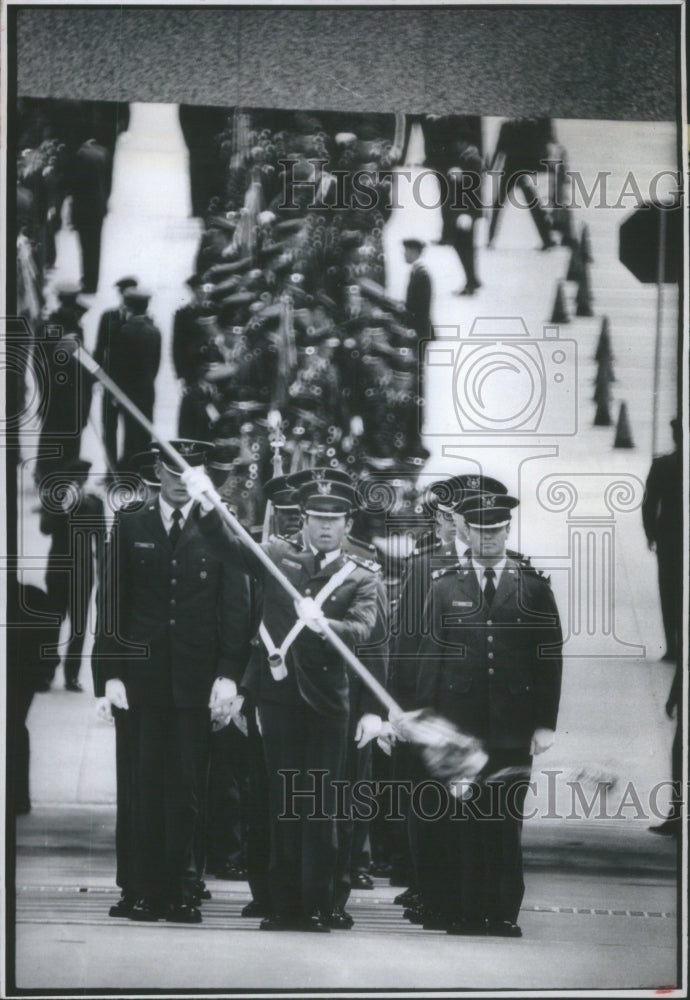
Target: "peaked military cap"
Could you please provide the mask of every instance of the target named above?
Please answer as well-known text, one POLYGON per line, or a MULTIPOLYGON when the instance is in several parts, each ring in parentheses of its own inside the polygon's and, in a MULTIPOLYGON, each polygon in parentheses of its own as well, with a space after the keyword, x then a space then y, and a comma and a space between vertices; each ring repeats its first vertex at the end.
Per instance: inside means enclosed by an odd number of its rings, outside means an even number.
POLYGON ((264 486, 264 494, 266 499, 270 501, 276 510, 298 510, 300 505, 298 499, 297 490, 288 484, 289 475, 282 475, 271 478, 264 486))
POLYGON ((492 492, 482 492, 469 495, 459 506, 458 510, 470 527, 489 528, 504 526, 511 521, 511 510, 518 506, 519 500, 507 494, 499 494, 492 492))
POLYGON ((353 486, 333 477, 331 473, 338 470, 323 470, 325 474, 309 481, 300 487, 298 496, 301 509, 306 513, 328 514, 337 515, 350 513, 355 501, 355 491, 353 486))
MULTIPOLYGON (((169 442, 172 447, 181 455, 190 466, 202 466, 207 462, 214 448, 213 443, 191 439, 177 439, 169 442)), ((169 471, 177 475, 181 475, 181 469, 154 443, 153 450, 159 458, 162 465, 169 471)))

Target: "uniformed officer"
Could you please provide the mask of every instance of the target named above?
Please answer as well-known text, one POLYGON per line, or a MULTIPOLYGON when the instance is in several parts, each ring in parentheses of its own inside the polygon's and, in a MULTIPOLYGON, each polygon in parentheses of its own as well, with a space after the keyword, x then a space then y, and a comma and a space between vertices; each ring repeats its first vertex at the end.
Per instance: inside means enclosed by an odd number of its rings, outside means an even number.
POLYGON ((439 822, 445 826, 445 852, 437 859, 444 876, 444 892, 436 901, 439 924, 454 934, 494 934, 507 937, 521 937, 517 920, 524 892, 521 849, 522 812, 533 755, 547 750, 553 742, 560 696, 562 635, 557 608, 547 578, 507 556, 506 547, 512 511, 519 502, 506 494, 478 493, 465 499, 459 508, 468 526, 471 554, 453 567, 436 573, 425 614, 432 630, 421 645, 417 703, 434 707, 464 732, 482 740, 489 757, 482 780, 471 788, 471 798, 462 802, 462 820, 450 819, 450 808, 439 822))
MULTIPOLYGON (((114 283, 121 297, 120 306, 104 311, 99 322, 96 345, 93 355, 94 359, 102 368, 106 374, 111 375, 124 366, 121 359, 122 349, 119 339, 120 330, 129 317, 129 311, 126 303, 125 291, 138 285, 138 278, 131 276, 124 276, 114 283)), ((102 399, 102 415, 103 437, 106 456, 111 473, 116 470, 118 461, 117 450, 117 437, 120 412, 114 397, 104 388, 102 399)))
MULTIPOLYGON (((428 487, 426 503, 435 513, 435 541, 421 539, 407 561, 395 618, 391 648, 391 693, 405 710, 421 707, 417 701, 416 692, 419 663, 418 650, 424 635, 424 608, 431 586, 433 573, 462 559, 468 553, 469 537, 464 517, 459 512, 460 504, 472 493, 492 491, 497 494, 507 494, 507 488, 497 479, 472 472, 432 482, 428 487)), ((440 879, 439 888, 442 892, 442 875, 437 866, 437 851, 434 842, 435 830, 424 823, 418 825, 412 812, 405 810, 408 817, 407 836, 397 838, 392 863, 391 883, 409 885, 412 891, 400 895, 399 900, 403 905, 421 904, 423 912, 404 914, 415 922, 426 918, 424 908, 433 907, 434 885, 440 879)), ((394 748, 393 765, 395 777, 408 780, 418 774, 419 767, 408 744, 399 742, 394 748)))
MULTIPOLYGON (((248 658, 251 633, 250 597, 247 579, 199 529, 198 505, 191 499, 179 475, 165 459, 158 458, 155 471, 160 483, 160 498, 135 511, 119 512, 114 526, 103 586, 101 629, 96 655, 103 696, 100 712, 107 717, 109 705, 126 712, 128 719, 127 745, 130 758, 131 794, 131 863, 128 875, 129 915, 131 919, 199 923, 202 916, 197 906, 198 880, 193 846, 203 803, 212 714, 231 702, 248 658)), ((189 463, 204 463, 211 447, 203 441, 173 442, 189 463)))
MULTIPOLYGON (((155 396, 155 380, 160 365, 162 337, 160 331, 146 312, 152 293, 138 285, 125 289, 124 298, 129 314, 119 331, 118 339, 119 349, 112 361, 111 376, 116 383, 151 421, 153 415, 155 396)), ((123 452, 119 462, 124 469, 133 455, 146 449, 150 443, 150 436, 128 413, 124 413, 125 434, 123 452)))
POLYGON ((680 422, 675 418, 671 422, 675 450, 671 453, 654 458, 647 477, 642 508, 642 518, 649 549, 656 552, 658 563, 658 582, 666 646, 662 661, 677 662, 680 654, 680 634, 682 599, 682 457, 680 447, 680 422))
MULTIPOLYGON (((273 912, 260 923, 263 930, 298 929, 317 932, 330 932, 336 864, 336 780, 343 780, 350 709, 349 683, 346 666, 321 633, 323 617, 343 641, 355 649, 369 639, 376 621, 377 574, 361 558, 344 554, 343 543, 350 526, 355 493, 352 486, 326 474, 303 485, 298 494, 304 519, 303 530, 304 550, 277 537, 263 544, 263 550, 304 597, 296 611, 292 598, 256 557, 238 541, 213 512, 200 522, 217 549, 222 547, 263 583, 263 619, 259 630, 264 654, 252 660, 256 676, 243 682, 255 692, 268 772, 271 835, 270 888, 273 912)), ((374 697, 362 698, 355 736, 361 748, 380 733, 381 722, 374 697)), ((211 484, 194 469, 183 474, 191 494, 201 499, 211 484)))

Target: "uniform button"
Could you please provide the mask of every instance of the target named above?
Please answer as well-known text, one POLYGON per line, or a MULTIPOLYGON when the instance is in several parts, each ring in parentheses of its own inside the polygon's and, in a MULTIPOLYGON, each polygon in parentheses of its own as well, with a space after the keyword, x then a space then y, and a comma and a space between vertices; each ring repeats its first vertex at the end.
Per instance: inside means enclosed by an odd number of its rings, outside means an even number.
POLYGON ((177 582, 176 578, 172 578, 171 581, 170 580, 172 586, 175 586, 177 582))
POLYGON ((494 636, 490 635, 487 637, 487 641, 489 642, 493 642, 493 637, 494 636))
POLYGON ((171 565, 174 567, 178 566, 177 565, 177 561, 178 560, 174 559, 171 561, 171 565))
POLYGON ((307 595, 307 596, 311 594, 311 590, 310 588, 306 588, 305 591, 305 595, 307 595))
POLYGON ((491 676, 493 676, 495 672, 493 667, 492 669, 492 667, 488 669, 488 674, 491 676))
POLYGON ((489 619, 486 623, 488 625, 492 625, 493 623, 493 621, 489 619))
POLYGON ((176 600, 171 598, 170 605, 174 607, 176 604, 176 600))
POLYGON ((493 651, 488 653, 488 658, 491 659, 495 658, 494 657, 493 651))
POLYGON ((174 626, 176 623, 174 619, 171 619, 169 623, 172 626, 174 626))

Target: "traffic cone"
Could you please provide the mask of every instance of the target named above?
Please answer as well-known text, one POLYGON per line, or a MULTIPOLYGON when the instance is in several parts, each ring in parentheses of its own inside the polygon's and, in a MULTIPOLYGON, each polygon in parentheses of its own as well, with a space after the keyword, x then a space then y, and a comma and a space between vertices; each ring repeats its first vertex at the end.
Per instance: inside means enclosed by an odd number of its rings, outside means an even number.
POLYGON ((582 275, 578 287, 576 303, 576 317, 592 317, 594 314, 592 304, 592 299, 588 268, 587 264, 584 262, 582 275))
POLYGON ((594 399, 597 405, 594 421, 594 426, 611 426, 610 405, 610 394, 609 383, 607 379, 599 379, 597 383, 594 399))
POLYGON ((557 290, 553 308, 550 322, 555 323, 562 324, 571 322, 567 310, 566 303, 566 299, 563 281, 558 281, 557 290))
POLYGON ((580 282, 584 267, 580 245, 576 240, 573 245, 568 269, 565 281, 580 282))
POLYGON ((580 240, 580 249, 581 257, 584 263, 587 264, 593 263, 593 259, 591 245, 591 241, 589 233, 589 229, 587 225, 583 225, 580 240))
POLYGON ((621 402, 614 444, 614 448, 623 448, 630 449, 635 447, 633 441, 628 416, 627 403, 621 402))
POLYGON ((609 384, 615 381, 612 365, 610 361, 605 360, 600 363, 595 378, 595 389, 593 397, 594 402, 598 402, 604 388, 608 391, 609 384))
POLYGON ((601 330, 594 358, 595 361, 600 362, 604 359, 608 359, 613 360, 613 357, 611 348, 608 317, 604 316, 602 320, 601 330))

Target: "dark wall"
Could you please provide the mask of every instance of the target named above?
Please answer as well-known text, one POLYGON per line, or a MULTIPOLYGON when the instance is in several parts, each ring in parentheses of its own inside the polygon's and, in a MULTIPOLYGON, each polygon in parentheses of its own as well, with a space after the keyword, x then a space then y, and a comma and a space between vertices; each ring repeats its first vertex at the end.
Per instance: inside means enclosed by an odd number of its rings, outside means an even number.
POLYGON ((642 120, 674 120, 677 116, 679 28, 680 8, 675 6, 417 7, 350 8, 342 6, 326 8, 139 8, 132 6, 73 8, 8 7, 10 32, 16 23, 16 49, 10 36, 10 54, 16 51, 17 93, 21 95, 129 102, 134 100, 230 106, 317 108, 328 110, 390 111, 542 116, 642 120))

